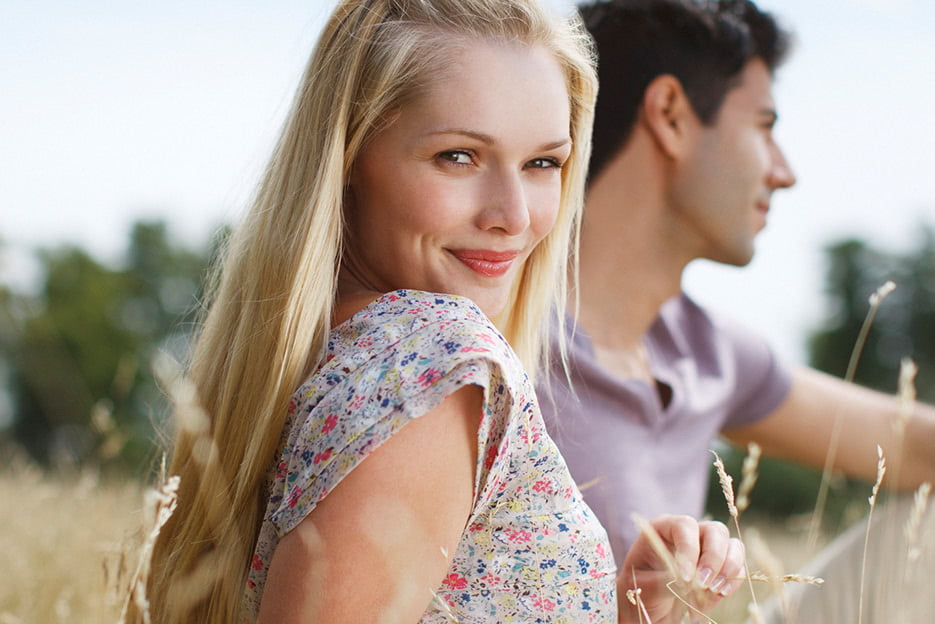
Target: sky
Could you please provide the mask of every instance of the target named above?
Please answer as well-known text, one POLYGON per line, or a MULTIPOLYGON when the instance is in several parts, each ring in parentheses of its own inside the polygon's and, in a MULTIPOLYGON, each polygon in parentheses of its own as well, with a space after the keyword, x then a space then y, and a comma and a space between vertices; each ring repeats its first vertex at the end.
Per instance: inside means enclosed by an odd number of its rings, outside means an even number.
MULTIPOLYGON (((0 0, 0 271, 0 280, 22 289, 35 282, 35 265, 28 260, 33 249, 68 243, 84 246, 102 260, 118 263, 132 222, 143 217, 165 219, 173 236, 190 245, 202 245, 218 225, 236 220, 245 206, 289 106, 303 66, 334 0, 282 0, 266 4, 245 0, 166 0, 156 3, 127 0, 0 0)), ((773 12, 796 33, 793 54, 777 74, 774 92, 781 117, 775 133, 799 179, 795 188, 775 194, 767 229, 759 236, 755 261, 741 270, 698 261, 689 268, 683 286, 692 296, 760 332, 791 363, 805 362, 805 334, 823 319, 824 246, 850 235, 885 249, 907 249, 923 221, 935 224, 935 118, 929 110, 935 100, 935 4, 924 0, 763 0, 759 6, 773 12)), ((562 11, 569 6, 564 0, 547 0, 562 11)))

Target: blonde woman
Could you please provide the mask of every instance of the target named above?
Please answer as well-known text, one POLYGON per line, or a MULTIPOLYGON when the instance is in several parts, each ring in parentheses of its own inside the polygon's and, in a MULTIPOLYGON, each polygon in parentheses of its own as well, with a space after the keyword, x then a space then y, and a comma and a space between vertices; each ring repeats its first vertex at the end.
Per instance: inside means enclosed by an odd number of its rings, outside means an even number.
MULTIPOLYGON (((575 23, 546 14, 534 0, 345 0, 338 5, 322 34, 252 209, 231 244, 189 371, 209 420, 208 433, 182 428, 177 435, 170 472, 181 475, 179 507, 158 542, 150 591, 155 622, 503 622, 616 622, 615 566, 604 531, 587 508, 545 430, 527 371, 539 369, 552 308, 565 300, 566 261, 574 252, 596 85, 588 45, 575 23)), ((726 534, 685 518, 664 518, 655 523, 690 570, 706 566, 735 576, 743 560, 726 534)), ((671 609, 671 595, 654 586, 660 565, 644 542, 632 550, 628 570, 647 580, 647 605, 658 613, 671 609)))

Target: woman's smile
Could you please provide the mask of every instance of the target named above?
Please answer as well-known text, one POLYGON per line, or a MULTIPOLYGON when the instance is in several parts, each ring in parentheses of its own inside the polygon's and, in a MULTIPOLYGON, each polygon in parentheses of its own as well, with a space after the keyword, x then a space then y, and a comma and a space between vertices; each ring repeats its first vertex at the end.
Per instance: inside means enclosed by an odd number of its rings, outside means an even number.
POLYGON ((485 277, 500 277, 508 272, 520 251, 507 251, 499 252, 491 250, 481 250, 459 249, 450 251, 455 257, 472 270, 485 277))

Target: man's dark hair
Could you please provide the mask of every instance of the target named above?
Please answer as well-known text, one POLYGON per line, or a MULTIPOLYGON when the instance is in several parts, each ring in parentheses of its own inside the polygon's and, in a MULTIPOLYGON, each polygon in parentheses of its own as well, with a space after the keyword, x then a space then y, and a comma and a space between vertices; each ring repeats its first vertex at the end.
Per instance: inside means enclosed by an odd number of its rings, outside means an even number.
POLYGON ((592 181, 628 139, 635 124, 646 88, 659 75, 670 74, 679 80, 695 112, 703 123, 712 124, 729 89, 735 86, 739 75, 748 61, 754 58, 761 58, 772 73, 781 62, 789 46, 789 34, 782 30, 771 15, 761 11, 749 0, 609 0, 582 5, 578 8, 588 29, 595 40, 598 57, 599 91, 596 106, 593 145, 588 178, 592 181))

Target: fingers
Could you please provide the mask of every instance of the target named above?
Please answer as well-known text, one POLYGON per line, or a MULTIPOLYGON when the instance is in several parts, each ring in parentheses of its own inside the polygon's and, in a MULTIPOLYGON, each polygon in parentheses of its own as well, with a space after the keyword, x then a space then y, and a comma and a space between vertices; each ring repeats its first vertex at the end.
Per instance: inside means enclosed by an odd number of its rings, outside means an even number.
MULTIPOLYGON (((617 588, 624 597, 626 589, 640 587, 642 602, 653 621, 666 621, 665 617, 679 609, 674 597, 677 591, 682 600, 698 609, 712 608, 724 597, 729 595, 743 583, 744 571, 744 548, 739 540, 730 537, 728 529, 723 523, 710 521, 699 522, 688 516, 667 515, 654 519, 631 547, 622 566, 617 588), (669 586, 673 579, 670 571, 673 567, 678 581, 673 591, 669 586)), ((634 611, 625 600, 621 600, 621 613, 625 618, 634 611)))
POLYGON ((723 523, 707 521, 699 523, 699 537, 701 544, 695 581, 699 586, 724 596, 729 595, 741 583, 736 579, 742 575, 744 566, 744 551, 742 543, 738 540, 730 537, 727 527, 723 523))
MULTIPOLYGON (((723 523, 714 521, 698 521, 688 516, 665 515, 658 517, 650 523, 669 549, 674 558, 679 579, 696 585, 722 596, 727 596, 741 585, 744 572, 744 546, 738 539, 730 537, 729 530, 723 523)), ((653 562, 646 558, 643 569, 660 569, 664 566, 658 557, 653 562)))
POLYGON ((727 556, 719 574, 715 576, 715 579, 710 588, 712 592, 715 592, 725 597, 730 595, 743 584, 746 573, 744 563, 745 558, 744 551, 744 546, 741 541, 735 538, 730 538, 728 556, 727 556))
POLYGON ((677 571, 681 580, 687 582, 694 578, 701 551, 700 527, 698 522, 690 516, 663 515, 653 520, 650 524, 669 547, 675 559, 677 571))

